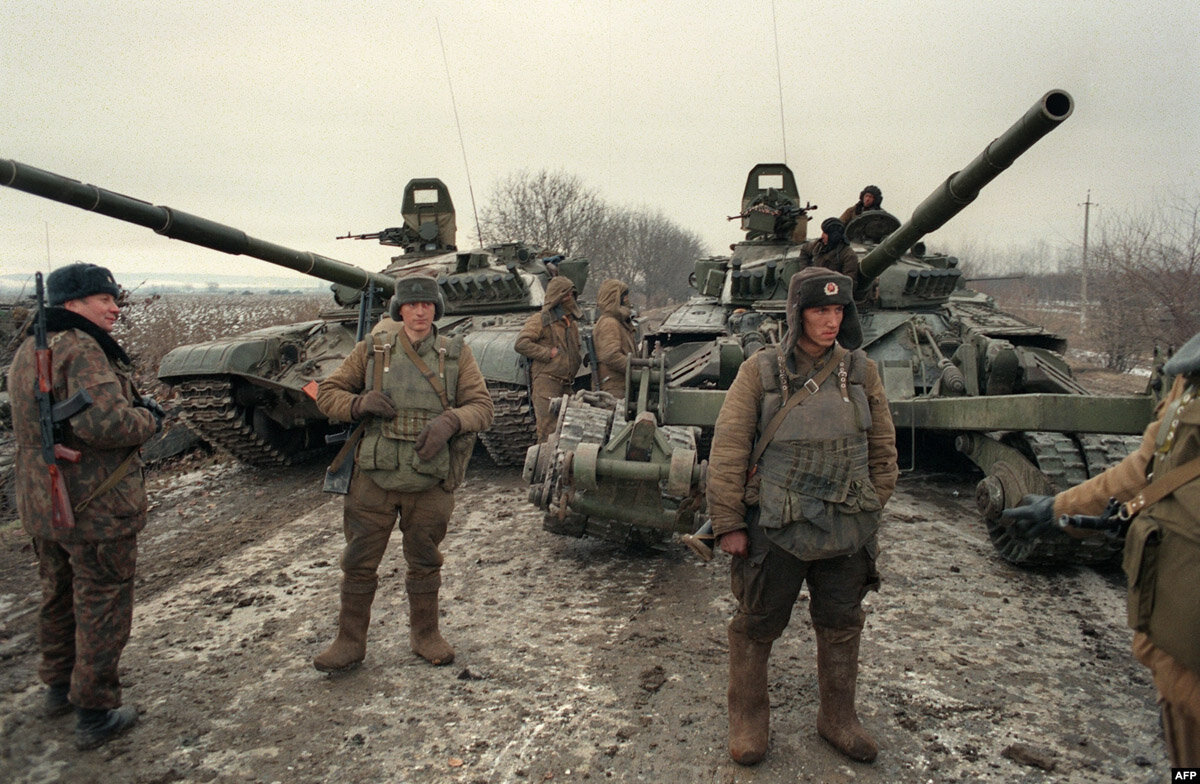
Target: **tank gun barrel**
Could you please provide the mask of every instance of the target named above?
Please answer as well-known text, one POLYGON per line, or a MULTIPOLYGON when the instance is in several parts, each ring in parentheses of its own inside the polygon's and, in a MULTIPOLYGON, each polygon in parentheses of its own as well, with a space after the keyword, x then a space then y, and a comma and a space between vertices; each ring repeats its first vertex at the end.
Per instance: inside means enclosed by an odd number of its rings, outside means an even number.
POLYGON ((394 291, 395 280, 387 275, 367 271, 350 264, 309 252, 294 250, 249 236, 240 230, 168 207, 152 204, 8 159, 0 159, 0 184, 32 194, 148 228, 164 236, 234 255, 246 255, 312 276, 360 290, 373 285, 383 290, 388 297, 394 291))
POLYGON ((862 258, 859 264, 860 284, 873 280, 894 263, 923 236, 938 229, 974 200, 981 189, 1044 136, 1069 117, 1073 110, 1073 98, 1062 89, 1048 92, 1026 112, 1024 116, 987 146, 971 163, 951 176, 919 205, 910 218, 862 258))

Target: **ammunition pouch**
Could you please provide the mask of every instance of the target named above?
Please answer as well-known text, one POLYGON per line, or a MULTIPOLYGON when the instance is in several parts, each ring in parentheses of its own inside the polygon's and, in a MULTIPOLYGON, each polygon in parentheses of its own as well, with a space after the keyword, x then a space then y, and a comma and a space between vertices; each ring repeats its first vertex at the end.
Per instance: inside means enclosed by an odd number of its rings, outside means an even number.
POLYGON ((1155 646, 1167 653, 1193 672, 1200 673, 1200 581, 1195 580, 1200 571, 1200 542, 1195 531, 1185 531, 1182 526, 1154 514, 1155 510, 1153 505, 1134 519, 1127 534, 1123 562, 1128 579, 1127 613, 1130 627, 1146 633, 1155 646))

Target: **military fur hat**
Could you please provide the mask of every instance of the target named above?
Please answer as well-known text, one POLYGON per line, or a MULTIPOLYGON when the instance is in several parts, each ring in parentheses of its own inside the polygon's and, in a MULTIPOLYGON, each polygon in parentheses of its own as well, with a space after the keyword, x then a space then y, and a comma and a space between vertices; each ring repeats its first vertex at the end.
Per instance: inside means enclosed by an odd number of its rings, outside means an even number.
POLYGON ((423 275, 413 275, 397 279, 395 293, 391 300, 389 311, 389 316, 395 321, 401 321, 400 305, 421 302, 429 302, 435 304, 435 319, 440 319, 444 312, 444 301, 438 283, 434 278, 423 275))
POLYGON ((801 311, 807 308, 835 305, 843 305, 843 319, 837 339, 838 343, 845 348, 852 350, 859 348, 863 340, 861 327, 853 297, 853 281, 849 277, 823 267, 807 267, 794 274, 789 283, 786 315, 788 331, 784 339, 785 348, 789 351, 794 348, 802 330, 801 311))
POLYGON ((1191 375, 1200 373, 1200 333, 1197 333, 1180 347, 1167 362, 1164 366, 1164 373, 1171 375, 1191 375))
POLYGON ((90 263, 77 262, 52 270, 45 282, 49 306, 60 306, 67 301, 84 298, 96 294, 110 294, 115 298, 120 296, 121 291, 109 269, 90 263))

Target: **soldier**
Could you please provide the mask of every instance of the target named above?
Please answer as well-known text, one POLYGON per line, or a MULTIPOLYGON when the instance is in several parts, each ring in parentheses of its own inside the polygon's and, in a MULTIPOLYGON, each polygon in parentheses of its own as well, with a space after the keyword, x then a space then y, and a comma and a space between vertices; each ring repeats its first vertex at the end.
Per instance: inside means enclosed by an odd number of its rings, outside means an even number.
POLYGON ((1145 430, 1140 448, 1098 476, 1054 496, 1029 495, 1021 499, 1021 506, 1005 510, 1003 517, 1012 521, 1017 532, 1033 538, 1052 528, 1061 515, 1099 515, 1111 498, 1130 505, 1125 508, 1135 514, 1126 538, 1123 565, 1128 577, 1128 620, 1134 630, 1133 651, 1136 658, 1150 669, 1157 691, 1165 740, 1172 767, 1200 767, 1200 584, 1196 580, 1200 554, 1200 366, 1200 336, 1193 336, 1164 367, 1165 373, 1177 376, 1155 419, 1145 430))
POLYGON ((858 260, 857 255, 844 239, 844 223, 836 218, 828 218, 821 223, 822 234, 820 238, 809 242, 802 246, 800 253, 800 261, 803 266, 823 267, 850 277, 852 281, 857 280, 858 260))
POLYGON ((592 337, 597 359, 600 390, 622 398, 625 394, 627 357, 635 351, 636 330, 632 322, 632 311, 629 301, 629 288, 619 280, 609 278, 601 284, 597 297, 597 304, 601 314, 593 328, 592 337))
POLYGON ((881 190, 876 186, 868 184, 860 193, 859 200, 844 211, 840 217, 842 224, 847 225, 856 217, 868 211, 881 209, 882 197, 881 190))
POLYGON ((537 438, 539 443, 545 441, 555 425, 549 414, 549 400, 572 392, 575 375, 581 363, 580 338, 576 322, 582 315, 575 300, 576 290, 571 280, 560 275, 552 278, 547 286, 541 312, 533 314, 526 320, 515 342, 515 350, 531 360, 531 382, 533 403, 537 422, 537 438))
POLYGON ((76 711, 75 743, 80 750, 98 747, 134 726, 139 712, 132 706, 122 706, 118 663, 130 635, 138 533, 145 525, 148 505, 138 448, 161 428, 162 409, 152 400, 135 393, 129 356, 110 335, 118 318, 120 290, 108 268, 79 262, 55 269, 48 277, 45 323, 51 357, 52 400, 62 402, 85 390, 91 398, 91 405, 58 427, 56 442, 81 453, 79 461, 57 460, 74 511, 74 527, 53 526, 48 464, 43 458, 38 404, 34 393, 38 375, 33 336, 26 339, 15 353, 8 380, 16 445, 16 487, 18 512, 38 558, 42 597, 39 613, 40 677, 47 686, 44 709, 48 717, 76 711))
POLYGON ((810 614, 817 641, 817 670, 819 687, 818 734, 855 761, 872 761, 878 746, 858 721, 854 705, 860 637, 865 618, 860 602, 867 592, 878 588, 876 531, 898 475, 894 430, 883 386, 874 362, 861 351, 862 335, 849 277, 820 268, 806 268, 791 277, 787 303, 787 330, 781 346, 760 350, 742 364, 717 418, 709 463, 707 497, 713 531, 722 550, 732 555, 731 580, 738 607, 729 624, 729 754, 745 766, 762 760, 769 735, 768 661, 772 645, 785 629, 802 585, 807 582, 811 597, 810 614))
POLYGON ((316 405, 330 419, 365 422, 343 511, 345 544, 340 563, 343 574, 337 638, 312 662, 317 670, 330 673, 351 670, 363 662, 371 607, 378 581, 377 570, 399 516, 410 617, 410 646, 413 652, 437 666, 454 660, 454 650, 439 632, 438 603, 443 557, 439 549, 454 505, 454 489, 463 481, 476 433, 491 426, 494 408, 484 380, 470 350, 459 338, 440 337, 433 322, 443 314, 442 297, 433 277, 415 276, 398 279, 388 314, 319 387, 316 405))

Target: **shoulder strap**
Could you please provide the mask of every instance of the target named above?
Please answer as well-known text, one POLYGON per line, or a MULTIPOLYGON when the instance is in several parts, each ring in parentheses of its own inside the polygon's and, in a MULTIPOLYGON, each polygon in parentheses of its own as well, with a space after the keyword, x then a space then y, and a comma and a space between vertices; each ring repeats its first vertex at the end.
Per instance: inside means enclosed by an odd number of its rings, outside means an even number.
POLYGON ((1161 477, 1154 480, 1136 496, 1125 504, 1120 512, 1123 519, 1129 519, 1146 507, 1163 499, 1185 484, 1200 476, 1200 456, 1176 467, 1161 477))
POLYGON ((790 396, 773 417, 764 429, 757 441, 748 464, 750 472, 754 471, 758 461, 786 416, 791 410, 819 390, 820 386, 833 372, 849 352, 844 348, 838 345, 828 363, 817 373, 806 381, 803 386, 790 396))
POLYGON ((399 343, 409 358, 430 384, 438 395, 444 408, 450 408, 449 400, 445 390, 438 378, 418 355, 403 330, 398 333, 399 343))

